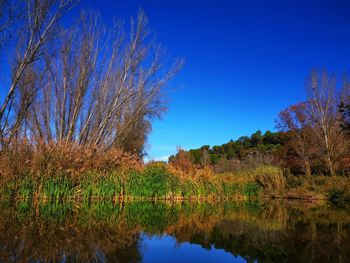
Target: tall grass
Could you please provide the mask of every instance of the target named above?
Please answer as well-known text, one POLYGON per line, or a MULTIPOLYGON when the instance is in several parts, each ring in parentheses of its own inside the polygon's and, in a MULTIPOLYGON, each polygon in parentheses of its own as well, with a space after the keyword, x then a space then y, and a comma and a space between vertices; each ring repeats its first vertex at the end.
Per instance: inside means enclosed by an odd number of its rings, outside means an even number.
POLYGON ((170 172, 165 165, 155 164, 151 164, 140 170, 131 170, 127 172, 119 171, 115 171, 101 174, 94 171, 88 171, 76 178, 66 174, 58 176, 52 177, 43 176, 39 177, 24 176, 17 179, 8 181, 0 187, 0 194, 2 198, 10 199, 17 198, 24 200, 43 199, 52 201, 57 200, 76 199, 88 201, 92 199, 112 200, 123 199, 145 199, 199 199, 206 198, 215 199, 220 198, 243 199, 248 199, 257 198, 261 188, 253 181, 247 181, 236 178, 232 175, 213 175, 209 177, 203 175, 199 175, 195 177, 180 177, 170 172))
POLYGON ((49 144, 32 145, 28 143, 24 143, 17 145, 11 145, 0 151, 0 199, 12 199, 35 200, 40 199, 51 200, 78 199, 88 201, 95 199, 107 200, 130 199, 204 199, 256 199, 263 196, 307 198, 330 199, 337 203, 349 200, 350 186, 349 178, 317 176, 307 179, 285 176, 280 168, 272 166, 260 166, 253 169, 227 173, 214 173, 210 166, 198 167, 191 164, 185 152, 169 164, 156 162, 145 165, 136 157, 114 149, 103 153, 93 148, 79 147, 73 145, 49 144))
POLYGON ((20 142, 22 143, 8 145, 3 147, 0 152, 0 173, 2 181, 16 179, 28 176, 32 178, 43 177, 52 178, 64 175, 76 179, 86 175, 86 172, 97 172, 101 175, 107 173, 116 171, 141 170, 142 164, 137 156, 129 154, 117 149, 113 149, 106 151, 101 151, 94 147, 87 147, 75 145, 68 145, 61 143, 44 143, 32 144, 28 142, 20 142))
POLYGON ((283 174, 283 172, 280 168, 272 166, 262 166, 255 169, 254 170, 255 181, 264 188, 271 192, 273 192, 277 191, 278 192, 284 190, 285 186, 285 178, 283 174))

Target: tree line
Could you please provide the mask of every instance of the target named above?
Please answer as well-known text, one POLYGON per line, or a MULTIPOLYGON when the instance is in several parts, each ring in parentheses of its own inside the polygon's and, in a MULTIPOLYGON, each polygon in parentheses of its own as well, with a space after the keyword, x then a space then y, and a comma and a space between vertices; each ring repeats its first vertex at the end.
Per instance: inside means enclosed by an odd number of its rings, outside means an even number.
MULTIPOLYGON (((261 131, 254 132, 250 137, 246 136, 241 137, 235 141, 231 141, 220 146, 203 146, 198 149, 193 149, 186 152, 193 164, 201 166, 210 165, 218 171, 228 171, 253 167, 260 165, 275 165, 288 169, 295 174, 304 174, 308 176, 312 174, 325 174, 329 175, 344 174, 348 175, 350 166, 350 106, 349 99, 350 83, 346 75, 340 79, 324 70, 313 70, 308 78, 306 86, 306 100, 288 107, 280 112, 276 121, 276 132, 266 131, 263 135, 261 131)), ((170 156, 169 161, 173 161, 176 156, 170 156)))
POLYGON ((180 69, 183 63, 180 59, 171 61, 164 47, 157 42, 154 32, 149 27, 147 18, 141 9, 136 19, 132 18, 127 27, 123 21, 115 22, 111 28, 104 25, 100 15, 93 11, 81 11, 80 16, 72 19, 66 15, 79 4, 77 0, 29 0, 15 1, 0 0, 0 35, 1 57, 8 58, 8 62, 2 61, 0 109, 0 148, 25 140, 34 143, 47 143, 54 142, 67 145, 75 145, 94 146, 101 150, 116 148, 142 155, 146 138, 151 129, 151 119, 160 117, 166 109, 166 91, 169 87, 169 82, 180 69))

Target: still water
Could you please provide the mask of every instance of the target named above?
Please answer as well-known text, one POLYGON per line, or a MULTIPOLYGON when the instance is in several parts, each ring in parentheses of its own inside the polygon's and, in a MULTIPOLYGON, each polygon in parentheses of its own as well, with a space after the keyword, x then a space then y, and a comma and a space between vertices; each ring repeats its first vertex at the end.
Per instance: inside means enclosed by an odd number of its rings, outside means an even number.
POLYGON ((345 262, 350 262, 350 210, 346 207, 334 207, 328 204, 322 204, 295 202, 279 202, 275 201, 263 204, 255 202, 193 203, 189 202, 177 203, 151 202, 111 203, 107 202, 75 203, 74 202, 33 204, 29 202, 0 203, 0 262, 172 262, 345 262))

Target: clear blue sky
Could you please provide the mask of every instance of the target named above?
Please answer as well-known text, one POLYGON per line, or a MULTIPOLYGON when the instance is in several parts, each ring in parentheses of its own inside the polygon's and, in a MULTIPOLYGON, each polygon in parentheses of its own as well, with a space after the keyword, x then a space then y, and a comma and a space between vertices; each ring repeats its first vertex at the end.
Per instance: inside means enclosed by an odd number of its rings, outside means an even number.
POLYGON ((103 0, 83 0, 81 5, 99 10, 106 23, 110 23, 113 17, 127 19, 137 13, 139 7, 143 8, 149 18, 151 27, 158 33, 159 41, 165 45, 172 56, 180 56, 186 59, 185 67, 171 84, 182 88, 170 96, 169 111, 165 114, 162 120, 153 122, 153 131, 149 138, 148 148, 149 156, 159 158, 174 153, 177 145, 188 149, 206 144, 219 145, 242 135, 248 135, 257 130, 274 129, 274 121, 279 111, 291 104, 303 100, 305 79, 313 67, 320 67, 336 73, 350 72, 350 1, 340 1, 336 0, 322 1, 297 0, 285 1, 175 0, 171 1, 161 0, 103 0))

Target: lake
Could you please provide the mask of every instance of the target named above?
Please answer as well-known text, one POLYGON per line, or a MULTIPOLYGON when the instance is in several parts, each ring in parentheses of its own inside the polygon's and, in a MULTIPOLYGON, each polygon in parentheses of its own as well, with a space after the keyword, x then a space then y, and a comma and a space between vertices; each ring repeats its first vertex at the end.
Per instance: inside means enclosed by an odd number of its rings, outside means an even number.
POLYGON ((219 202, 215 203, 197 202, 129 202, 123 203, 101 202, 77 203, 79 202, 35 203, 29 202, 0 202, 0 262, 153 262, 345 262, 350 262, 350 210, 346 207, 335 207, 327 203, 322 204, 291 201, 272 201, 261 203, 255 201, 243 202, 219 202))

